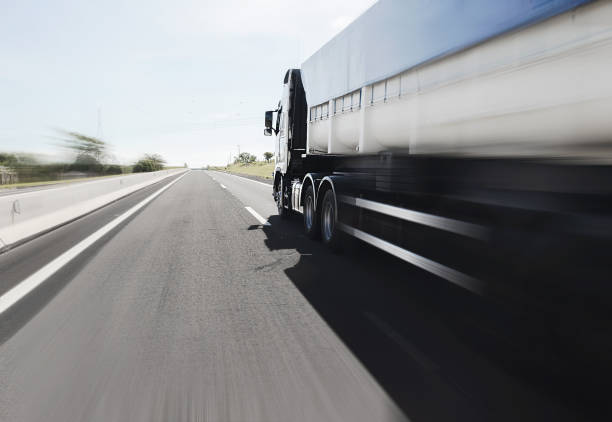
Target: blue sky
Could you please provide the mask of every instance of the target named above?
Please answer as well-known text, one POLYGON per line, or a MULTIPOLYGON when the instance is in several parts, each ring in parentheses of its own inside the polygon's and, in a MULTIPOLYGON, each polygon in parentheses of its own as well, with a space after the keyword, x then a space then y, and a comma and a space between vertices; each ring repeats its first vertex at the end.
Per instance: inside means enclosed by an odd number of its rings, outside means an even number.
POLYGON ((116 162, 129 163, 145 153, 160 153, 172 164, 187 162, 191 166, 225 163, 239 149, 260 155, 273 148, 271 138, 263 137, 263 112, 276 104, 280 95, 282 78, 286 69, 298 65, 376 1, 368 0, 292 1, 288 0, 162 1, 123 1, 0 0, 0 150, 31 152, 57 157, 60 151, 55 140, 56 127, 98 136, 98 114, 100 110, 102 137, 111 144, 116 162))

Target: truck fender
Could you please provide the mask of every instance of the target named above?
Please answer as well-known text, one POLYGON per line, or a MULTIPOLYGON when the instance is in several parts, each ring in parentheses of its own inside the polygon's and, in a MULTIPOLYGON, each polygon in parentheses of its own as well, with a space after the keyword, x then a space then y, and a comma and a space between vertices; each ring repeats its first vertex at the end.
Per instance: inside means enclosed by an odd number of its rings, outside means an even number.
POLYGON ((309 185, 313 186, 313 190, 315 198, 314 197, 315 207, 316 207, 318 196, 317 192, 322 179, 328 175, 325 173, 307 173, 303 179, 302 184, 300 195, 300 204, 302 204, 304 199, 304 195, 306 190, 309 185))
POLYGON ((277 188, 277 185, 281 177, 282 178, 284 176, 281 171, 280 168, 276 168, 273 174, 273 191, 272 195, 274 196, 277 188))
POLYGON ((318 200, 325 191, 327 189, 331 188, 336 196, 343 190, 342 186, 346 184, 346 177, 342 175, 327 175, 322 178, 316 191, 315 205, 318 209, 319 205, 318 200))

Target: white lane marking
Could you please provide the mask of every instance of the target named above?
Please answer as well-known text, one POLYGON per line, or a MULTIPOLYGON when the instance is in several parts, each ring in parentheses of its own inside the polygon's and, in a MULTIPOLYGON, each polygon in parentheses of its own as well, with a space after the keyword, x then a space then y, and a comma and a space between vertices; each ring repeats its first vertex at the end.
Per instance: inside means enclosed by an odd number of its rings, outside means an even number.
POLYGON ((379 329, 392 340, 399 345, 402 350, 407 353, 426 371, 435 371, 439 369, 438 365, 434 362, 409 341, 376 315, 370 312, 364 312, 365 316, 379 329))
POLYGON ((251 213, 260 223, 261 224, 266 226, 270 226, 270 223, 249 206, 246 206, 245 209, 251 213))
POLYGON ((227 189, 226 186, 220 183, 220 185, 223 189, 227 189))
POLYGON ((188 171, 134 206, 114 220, 110 222, 50 262, 22 281, 0 297, 0 315, 28 294, 94 243, 153 200, 162 193, 180 180, 188 173, 188 171))
POLYGON ((255 183, 257 183, 261 185, 263 185, 269 188, 272 188, 272 185, 267 183, 261 182, 244 177, 235 175, 230 173, 223 173, 230 176, 255 183))

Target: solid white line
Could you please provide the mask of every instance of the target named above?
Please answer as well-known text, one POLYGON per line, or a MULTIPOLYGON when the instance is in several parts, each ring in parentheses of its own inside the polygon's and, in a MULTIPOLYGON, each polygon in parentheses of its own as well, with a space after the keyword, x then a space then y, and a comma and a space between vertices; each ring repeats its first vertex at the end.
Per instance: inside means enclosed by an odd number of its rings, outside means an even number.
POLYGON ((251 213, 262 225, 270 226, 270 223, 249 206, 246 206, 245 209, 251 213))
POLYGON ((244 177, 235 175, 230 173, 223 173, 230 176, 255 183, 257 183, 265 186, 269 188, 272 188, 272 185, 270 184, 254 180, 244 177))
POLYGON ((220 185, 223 189, 227 189, 226 186, 220 183, 220 185))
POLYGON ((349 234, 412 264, 449 281, 475 293, 482 294, 484 290, 484 284, 482 281, 460 272, 419 255, 379 238, 343 223, 340 223, 340 228, 349 234))
POLYGON ((139 203, 134 206, 114 220, 110 222, 56 258, 22 281, 0 297, 0 315, 28 294, 94 243, 153 200, 162 193, 185 176, 189 172, 185 172, 179 177, 157 191, 139 203))

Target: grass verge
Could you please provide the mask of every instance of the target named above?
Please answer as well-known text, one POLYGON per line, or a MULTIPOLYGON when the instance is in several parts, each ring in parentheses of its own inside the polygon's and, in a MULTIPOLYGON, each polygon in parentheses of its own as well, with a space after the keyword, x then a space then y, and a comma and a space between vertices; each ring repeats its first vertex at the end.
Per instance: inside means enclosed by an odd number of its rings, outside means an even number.
POLYGON ((256 162, 254 163, 245 165, 243 164, 233 164, 223 167, 210 167, 211 170, 224 171, 232 173, 249 175, 263 178, 268 179, 272 179, 272 174, 274 170, 274 163, 272 162, 268 163, 264 162, 256 162))

